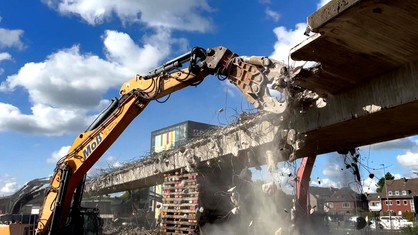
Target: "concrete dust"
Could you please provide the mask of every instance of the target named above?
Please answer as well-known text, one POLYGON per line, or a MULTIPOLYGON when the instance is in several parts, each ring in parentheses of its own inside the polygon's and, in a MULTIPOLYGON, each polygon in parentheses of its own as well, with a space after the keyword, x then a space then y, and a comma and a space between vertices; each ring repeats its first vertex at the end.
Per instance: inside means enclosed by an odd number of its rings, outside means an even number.
POLYGON ((250 178, 243 178, 235 183, 238 184, 226 192, 231 193, 231 203, 235 206, 225 218, 220 218, 218 223, 201 225, 201 234, 206 235, 229 234, 248 234, 252 235, 265 234, 288 234, 292 229, 292 223, 290 213, 292 209, 292 202, 293 196, 285 194, 274 182, 267 183, 263 181, 259 180, 254 181, 250 178))

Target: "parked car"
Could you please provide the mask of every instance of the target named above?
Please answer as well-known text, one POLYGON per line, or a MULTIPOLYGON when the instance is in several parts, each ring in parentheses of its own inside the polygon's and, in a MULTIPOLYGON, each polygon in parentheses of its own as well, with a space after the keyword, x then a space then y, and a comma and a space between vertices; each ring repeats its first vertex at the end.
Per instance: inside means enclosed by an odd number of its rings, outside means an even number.
POLYGON ((391 219, 389 216, 381 216, 380 218, 381 222, 385 229, 398 229, 404 227, 413 227, 413 223, 400 216, 391 216, 391 219), (391 224, 389 222, 389 218, 390 218, 391 224), (392 227, 391 225, 392 223, 392 227))
POLYGON ((382 223, 379 222, 381 221, 375 220, 370 220, 369 228, 370 227, 372 229, 384 229, 384 227, 382 223))
POLYGON ((394 216, 395 218, 395 220, 399 221, 400 225, 400 227, 413 227, 413 222, 411 222, 404 218, 400 216, 394 216))

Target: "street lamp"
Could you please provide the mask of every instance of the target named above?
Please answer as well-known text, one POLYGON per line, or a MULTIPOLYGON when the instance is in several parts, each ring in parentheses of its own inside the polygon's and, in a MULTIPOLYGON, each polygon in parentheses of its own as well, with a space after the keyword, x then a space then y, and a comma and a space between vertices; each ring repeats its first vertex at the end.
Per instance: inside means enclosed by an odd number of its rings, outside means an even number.
MULTIPOLYGON (((384 174, 384 186, 386 190, 386 194, 387 198, 386 202, 388 201, 389 197, 387 189, 386 178, 386 176, 384 164, 379 164, 383 166, 384 174)), ((389 218, 390 228, 392 231, 392 223, 391 216, 390 205, 391 204, 387 203, 389 214, 389 218)))

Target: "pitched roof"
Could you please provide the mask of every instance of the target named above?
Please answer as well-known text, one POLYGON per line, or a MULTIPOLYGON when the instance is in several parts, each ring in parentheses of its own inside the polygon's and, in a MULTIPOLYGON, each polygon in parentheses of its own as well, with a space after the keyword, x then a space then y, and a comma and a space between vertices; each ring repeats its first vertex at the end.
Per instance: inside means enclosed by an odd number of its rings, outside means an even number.
POLYGON ((362 198, 360 194, 359 194, 347 187, 344 187, 334 193, 327 201, 332 202, 339 202, 356 201, 362 201, 362 198))
POLYGON ((367 199, 370 201, 373 201, 380 200, 380 198, 381 194, 379 193, 371 193, 367 195, 367 199))
POLYGON ((329 187, 312 187, 312 185, 309 189, 309 193, 315 196, 316 197, 329 197, 337 191, 339 190, 337 188, 329 187))
POLYGON ((388 192, 391 191, 392 195, 388 197, 393 198, 411 198, 411 196, 418 196, 418 178, 413 179, 409 179, 403 178, 402 179, 394 180, 387 180, 382 190, 381 197, 383 198, 387 198, 386 193, 386 186, 388 192), (402 191, 406 191, 407 195, 402 195, 402 191), (396 190, 397 192, 398 190, 399 194, 400 195, 395 195, 396 190))

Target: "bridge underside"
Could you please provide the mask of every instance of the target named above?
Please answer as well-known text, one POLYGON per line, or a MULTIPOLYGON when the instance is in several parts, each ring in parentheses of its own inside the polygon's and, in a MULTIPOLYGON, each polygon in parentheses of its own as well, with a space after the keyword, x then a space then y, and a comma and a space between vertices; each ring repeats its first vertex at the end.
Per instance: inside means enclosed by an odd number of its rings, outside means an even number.
MULTIPOLYGON (((347 0, 334 0, 308 18, 308 25, 315 34, 291 50, 292 59, 322 62, 322 71, 316 75, 295 81, 301 87, 315 91, 326 100, 327 105, 322 108, 312 107, 301 113, 298 107, 291 111, 295 121, 292 128, 306 135, 305 146, 295 153, 297 158, 327 153, 343 149, 351 148, 418 134, 418 43, 418 16, 416 16, 418 5, 415 1, 347 0)), ((146 160, 131 164, 90 181, 86 188, 87 194, 94 195, 111 193, 154 185, 163 182, 163 173, 189 166, 204 165, 207 160, 215 159, 226 167, 231 160, 251 165, 266 163, 266 150, 272 150, 276 162, 287 160, 288 156, 279 151, 284 140, 281 130, 290 128, 279 121, 277 116, 264 114, 219 131, 212 136, 190 143, 182 149, 177 149, 158 154, 146 160)))

